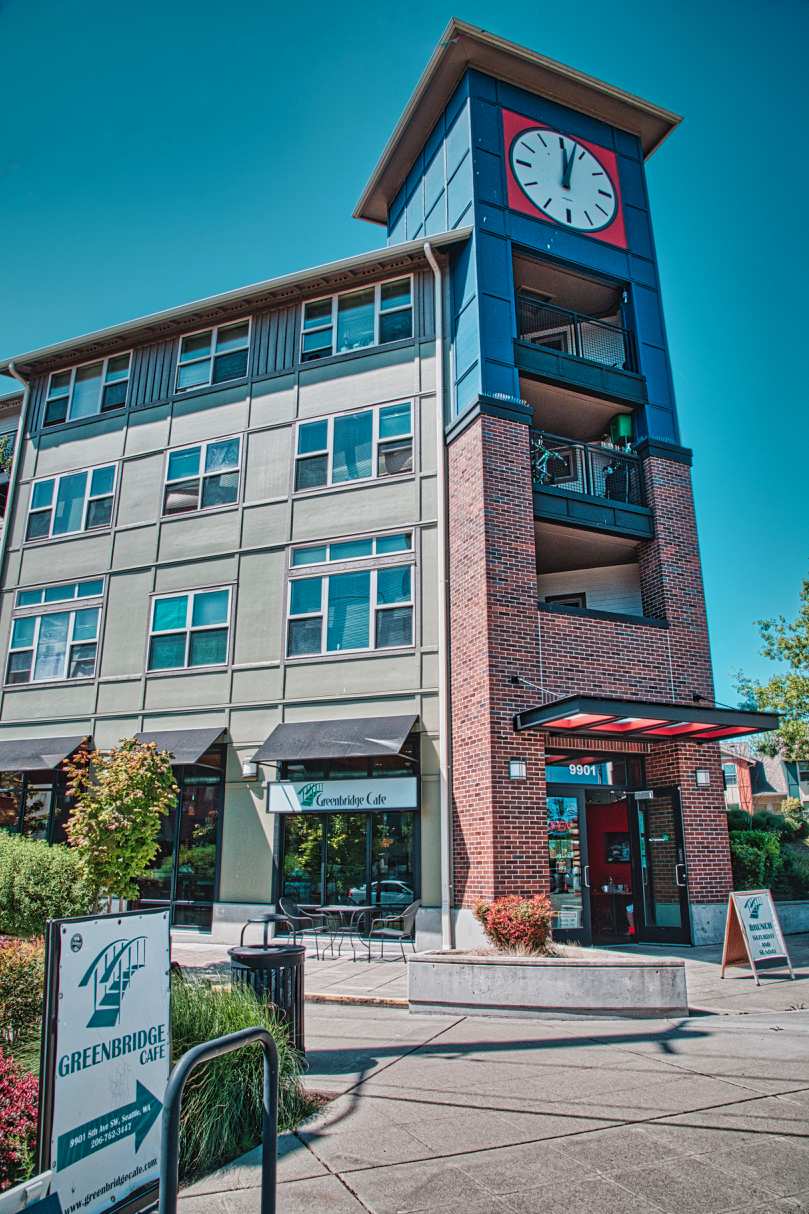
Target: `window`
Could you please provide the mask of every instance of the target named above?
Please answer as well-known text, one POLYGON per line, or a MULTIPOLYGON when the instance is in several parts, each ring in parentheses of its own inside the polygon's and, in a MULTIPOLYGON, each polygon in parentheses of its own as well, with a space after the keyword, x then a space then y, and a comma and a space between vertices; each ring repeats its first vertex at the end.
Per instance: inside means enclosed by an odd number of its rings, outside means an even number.
POLYGON ((52 374, 49 381, 44 421, 44 425, 51 425, 124 407, 126 401, 132 354, 126 353, 69 370, 52 374))
POLYGON ((29 541, 106 527, 111 524, 116 466, 112 465, 33 482, 25 539, 29 541))
POLYGON ((231 438, 170 452, 167 464, 163 511, 164 516, 232 504, 237 501, 239 488, 240 438, 231 438))
POLYGON ((215 589, 161 597, 153 600, 148 659, 149 671, 226 664, 227 660, 231 592, 229 588, 215 589))
POLYGON ((96 668, 100 606, 69 605, 71 601, 100 598, 104 588, 103 579, 17 592, 17 608, 62 603, 67 609, 16 616, 13 622, 5 682, 10 685, 66 679, 92 678, 95 674, 96 668))
POLYGON ((585 609, 586 607, 586 594, 583 592, 579 592, 561 595, 554 595, 546 596, 545 602, 549 604, 555 604, 561 606, 568 606, 585 609))
POLYGON ((407 277, 304 304, 301 361, 308 361, 375 345, 411 338, 413 334, 412 311, 412 279, 407 277))
POLYGON ((413 472, 412 407, 410 401, 299 424, 294 489, 298 491, 357 480, 413 472))
POLYGON ((737 770, 736 765, 732 762, 726 762, 722 764, 722 769, 726 788, 736 786, 738 782, 737 770))
POLYGON ((288 644, 288 656, 295 657, 322 653, 410 646, 413 642, 412 565, 363 570, 321 577, 297 579, 290 581, 288 644))
POLYGON ((412 550, 412 532, 401 534, 341 542, 324 545, 294 549, 290 558, 293 567, 368 557, 375 555, 380 556, 412 550))
POLYGON ((798 768, 798 780, 800 784, 809 783, 809 764, 799 762, 797 766, 798 768))
POLYGON ((247 370, 250 320, 214 328, 182 338, 181 342, 177 378, 177 391, 224 382, 246 376, 247 370))

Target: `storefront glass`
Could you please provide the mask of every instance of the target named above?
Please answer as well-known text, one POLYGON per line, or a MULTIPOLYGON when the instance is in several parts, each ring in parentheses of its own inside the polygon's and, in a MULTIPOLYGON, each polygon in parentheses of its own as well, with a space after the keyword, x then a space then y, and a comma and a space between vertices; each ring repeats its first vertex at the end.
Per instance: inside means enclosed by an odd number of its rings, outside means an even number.
POLYGON ((0 828, 31 839, 44 841, 50 844, 67 842, 64 825, 70 812, 71 802, 66 793, 67 781, 65 773, 60 770, 47 769, 42 771, 7 773, 0 774, 0 828))
POLYGON ((575 796, 548 796, 548 833, 551 903, 553 908, 552 929, 556 931, 582 929, 582 864, 579 819, 579 798, 575 796))

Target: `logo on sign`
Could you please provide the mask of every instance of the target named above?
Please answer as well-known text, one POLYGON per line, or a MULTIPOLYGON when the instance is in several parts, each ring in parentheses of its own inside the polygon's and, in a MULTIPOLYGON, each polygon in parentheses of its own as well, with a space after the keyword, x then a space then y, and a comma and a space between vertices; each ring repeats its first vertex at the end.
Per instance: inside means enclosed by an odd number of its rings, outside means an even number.
POLYGON ((317 796, 322 793, 324 787, 323 783, 313 783, 301 788, 299 795, 299 802, 302 808, 310 808, 314 803, 317 796))
POLYGON ((141 936, 130 940, 114 941, 99 952, 79 983, 79 989, 93 983, 94 1010, 86 1028, 115 1026, 120 1018, 121 1004, 135 974, 146 965, 146 936, 141 936))
POLYGON ((750 919, 758 919, 760 910, 764 900, 760 897, 755 896, 745 900, 744 907, 747 911, 750 919))

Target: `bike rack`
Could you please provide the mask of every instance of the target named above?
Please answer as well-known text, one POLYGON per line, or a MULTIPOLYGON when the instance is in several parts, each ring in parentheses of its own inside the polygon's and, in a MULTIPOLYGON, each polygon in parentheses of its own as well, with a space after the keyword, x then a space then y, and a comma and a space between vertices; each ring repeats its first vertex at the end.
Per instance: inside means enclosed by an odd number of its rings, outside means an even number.
POLYGON ((180 1103, 185 1084, 193 1068, 199 1064, 254 1043, 261 1044, 264 1056, 262 1176, 260 1214, 276 1214, 277 1131, 278 1109, 278 1056, 276 1044, 270 1032, 261 1025, 239 1031, 204 1043, 187 1051, 177 1063, 170 1076, 164 1098, 161 1138, 161 1154, 159 1200, 159 1214, 176 1214, 179 1184, 179 1155, 180 1103))

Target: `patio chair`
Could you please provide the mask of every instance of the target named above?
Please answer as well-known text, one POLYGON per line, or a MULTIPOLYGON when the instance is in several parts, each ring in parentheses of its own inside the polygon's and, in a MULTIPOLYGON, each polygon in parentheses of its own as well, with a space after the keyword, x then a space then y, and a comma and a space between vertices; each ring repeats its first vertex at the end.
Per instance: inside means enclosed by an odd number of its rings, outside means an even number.
POLYGON ((417 900, 405 909, 402 913, 373 920, 367 940, 368 946, 368 959, 371 960, 371 945, 373 939, 379 939, 381 943, 381 950, 380 957, 384 959, 384 944, 385 940, 399 941, 403 959, 406 960, 404 949, 404 941, 409 939, 415 954, 414 929, 417 912, 421 904, 421 900, 417 900), (401 928, 392 927, 396 923, 401 923, 401 928))
POLYGON ((286 896, 279 899, 278 905, 290 923, 296 936, 298 932, 302 937, 306 932, 314 936, 316 957, 320 961, 318 942, 318 936, 329 935, 333 952, 333 931, 328 925, 327 916, 302 911, 292 898, 286 896))

